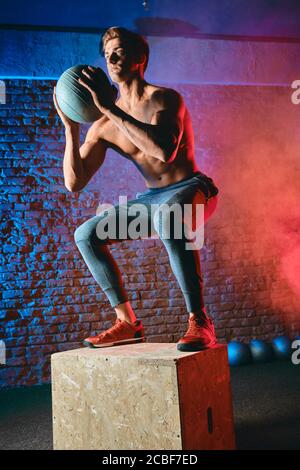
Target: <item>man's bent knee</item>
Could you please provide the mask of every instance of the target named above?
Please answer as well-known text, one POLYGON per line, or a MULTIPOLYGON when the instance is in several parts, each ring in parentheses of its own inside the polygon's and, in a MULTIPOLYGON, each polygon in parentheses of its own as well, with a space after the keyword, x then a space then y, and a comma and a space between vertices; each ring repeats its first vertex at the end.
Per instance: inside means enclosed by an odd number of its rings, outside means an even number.
POLYGON ((76 244, 81 241, 88 241, 92 243, 96 239, 97 239, 96 231, 96 227, 99 220, 99 216, 95 216, 82 224, 78 227, 77 228, 74 233, 74 239, 76 244))

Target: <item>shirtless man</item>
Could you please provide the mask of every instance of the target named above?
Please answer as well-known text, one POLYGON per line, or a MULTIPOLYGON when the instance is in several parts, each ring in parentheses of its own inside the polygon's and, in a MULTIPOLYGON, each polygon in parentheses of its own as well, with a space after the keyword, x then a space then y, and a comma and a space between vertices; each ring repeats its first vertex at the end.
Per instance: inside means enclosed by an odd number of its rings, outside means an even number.
MULTIPOLYGON (((181 95, 173 89, 152 85, 143 78, 149 56, 149 46, 142 36, 120 27, 111 27, 103 34, 100 46, 105 57, 109 76, 118 86, 120 95, 118 99, 115 87, 104 83, 102 70, 90 66, 85 69, 79 82, 89 90, 96 105, 102 114, 100 118, 92 124, 87 133, 85 141, 80 147, 79 136, 79 125, 66 117, 59 108, 54 91, 53 97, 56 109, 65 127, 66 143, 63 167, 66 188, 70 191, 81 191, 104 162, 107 149, 112 148, 131 161, 142 174, 148 189, 142 193, 137 193, 135 200, 128 201, 128 206, 135 201, 149 206, 154 203, 204 204, 204 222, 216 208, 218 190, 212 179, 198 169, 194 155, 194 138, 190 115, 181 95)), ((117 316, 114 325, 106 331, 85 339, 83 344, 90 347, 104 347, 144 340, 144 329, 141 321, 137 320, 123 285, 121 273, 107 246, 118 242, 121 238, 101 240, 97 237, 96 228, 98 221, 106 217, 108 221, 111 214, 107 211, 88 220, 75 230, 75 242, 91 273, 106 295, 117 316)), ((185 250, 183 240, 161 238, 168 253, 171 267, 183 294, 189 314, 188 332, 177 342, 177 349, 184 351, 195 351, 209 348, 217 344, 212 320, 207 316, 203 300, 203 281, 198 250, 185 250)), ((153 217, 152 221, 155 231, 160 235, 164 221, 153 217)), ((118 217, 124 215, 124 207, 115 205, 118 217)))

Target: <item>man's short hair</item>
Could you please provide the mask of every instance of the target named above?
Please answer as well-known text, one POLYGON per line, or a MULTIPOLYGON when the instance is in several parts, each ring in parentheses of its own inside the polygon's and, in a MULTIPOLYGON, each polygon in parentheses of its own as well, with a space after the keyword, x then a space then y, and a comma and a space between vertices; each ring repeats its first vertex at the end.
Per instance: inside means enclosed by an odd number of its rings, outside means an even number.
POLYGON ((118 38, 128 44, 136 57, 145 54, 146 60, 144 63, 144 72, 146 69, 148 64, 149 56, 149 46, 145 38, 139 34, 129 30, 123 27, 118 26, 114 26, 109 28, 102 34, 99 47, 99 51, 102 56, 104 56, 105 47, 108 41, 112 39, 118 38))

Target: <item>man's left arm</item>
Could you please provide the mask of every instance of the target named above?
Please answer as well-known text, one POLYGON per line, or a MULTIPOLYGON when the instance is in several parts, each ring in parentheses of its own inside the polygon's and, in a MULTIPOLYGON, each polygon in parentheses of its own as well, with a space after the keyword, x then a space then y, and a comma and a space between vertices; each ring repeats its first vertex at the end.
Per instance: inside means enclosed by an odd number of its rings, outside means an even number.
POLYGON ((168 89, 156 92, 152 98, 152 104, 157 110, 153 115, 150 124, 139 121, 124 111, 114 104, 110 108, 101 110, 124 134, 133 143, 143 152, 164 162, 170 162, 175 158, 183 131, 183 122, 185 110, 184 102, 180 94, 174 90, 168 89))
POLYGON ((183 123, 185 111, 185 107, 184 102, 180 94, 175 90, 167 88, 155 91, 150 98, 152 107, 155 110, 151 119, 150 124, 138 120, 121 109, 114 103, 116 95, 113 98, 113 89, 116 87, 111 87, 108 81, 103 81, 103 70, 89 66, 81 72, 83 72, 83 76, 77 80, 89 90, 98 109, 110 119, 124 134, 133 144, 143 152, 166 163, 171 161, 175 158, 178 147, 183 131, 183 123))

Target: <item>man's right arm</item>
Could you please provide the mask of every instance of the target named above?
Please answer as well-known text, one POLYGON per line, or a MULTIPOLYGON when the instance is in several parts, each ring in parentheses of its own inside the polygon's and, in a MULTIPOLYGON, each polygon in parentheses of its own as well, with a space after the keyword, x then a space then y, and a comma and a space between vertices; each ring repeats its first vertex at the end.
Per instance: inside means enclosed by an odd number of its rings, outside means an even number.
POLYGON ((96 130, 99 124, 93 123, 87 133, 84 144, 80 146, 80 132, 79 127, 71 128, 67 127, 65 130, 66 141, 66 145, 63 163, 63 168, 65 184, 66 188, 72 192, 77 192, 84 188, 98 169, 100 168, 104 161, 108 144, 109 143, 99 137, 99 131, 96 130))
POLYGON ((99 121, 94 122, 88 130, 84 144, 80 147, 80 124, 73 121, 66 116, 59 107, 56 96, 56 88, 54 85, 53 94, 53 99, 55 107, 65 127, 66 144, 63 165, 63 169, 65 185, 68 190, 72 192, 79 191, 84 188, 94 174, 100 167, 103 163, 108 146, 108 142, 99 137, 99 121))

